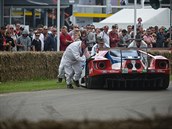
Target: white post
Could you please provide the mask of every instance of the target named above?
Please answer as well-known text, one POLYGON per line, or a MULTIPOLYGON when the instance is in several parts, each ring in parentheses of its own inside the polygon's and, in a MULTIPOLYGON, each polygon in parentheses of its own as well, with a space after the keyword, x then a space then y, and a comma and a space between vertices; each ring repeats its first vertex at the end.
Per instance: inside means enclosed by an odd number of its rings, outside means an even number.
POLYGON ((171 41, 172 37, 172 1, 170 0, 170 48, 172 48, 172 39, 171 41))
MULTIPOLYGON (((12 24, 11 20, 12 22, 12 10, 13 6, 10 6, 10 24, 12 24)), ((3 15, 4 15, 4 14, 3 13, 3 15)))
POLYGON ((134 0, 134 39, 137 32, 136 31, 136 22, 137 18, 136 20, 137 16, 137 9, 136 8, 137 4, 137 0, 134 0))
POLYGON ((146 0, 141 0, 142 9, 144 9, 144 1, 146 0))
POLYGON ((106 5, 106 14, 111 14, 112 12, 112 8, 111 1, 109 0, 105 1, 107 2, 106 5))
POLYGON ((60 45, 60 0, 57 0, 57 51, 59 51, 60 45))
POLYGON ((45 21, 47 28, 48 26, 48 11, 46 11, 46 23, 45 21))
MULTIPOLYGON (((23 22, 25 26, 26 24, 26 20, 25 15, 26 9, 24 9, 23 22)), ((36 14, 31 14, 34 15, 36 14)), ((34 11, 34 13, 35 13, 35 12, 34 11)))

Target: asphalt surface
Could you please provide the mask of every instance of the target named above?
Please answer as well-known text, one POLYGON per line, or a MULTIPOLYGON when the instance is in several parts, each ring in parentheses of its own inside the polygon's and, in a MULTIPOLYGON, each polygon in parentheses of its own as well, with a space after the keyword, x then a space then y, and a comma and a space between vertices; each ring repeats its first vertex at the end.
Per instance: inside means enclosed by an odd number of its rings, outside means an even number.
POLYGON ((72 119, 76 120, 91 119, 97 119, 102 120, 113 119, 140 118, 147 117, 145 116, 151 117, 155 114, 159 114, 163 115, 172 114, 172 82, 167 90, 153 91, 139 91, 105 90, 94 90, 82 88, 68 89, 61 89, 45 91, 29 92, 14 93, 6 94, 0 94, 0 120, 13 119, 27 119, 33 121, 37 121, 46 119, 59 120, 63 120, 72 119))

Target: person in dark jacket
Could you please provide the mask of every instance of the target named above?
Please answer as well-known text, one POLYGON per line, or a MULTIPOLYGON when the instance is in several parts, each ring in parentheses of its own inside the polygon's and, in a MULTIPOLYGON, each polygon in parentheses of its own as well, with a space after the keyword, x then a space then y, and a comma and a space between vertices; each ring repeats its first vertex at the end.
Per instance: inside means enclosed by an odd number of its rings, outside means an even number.
POLYGON ((12 51, 12 48, 15 47, 14 41, 12 37, 11 39, 11 34, 8 32, 7 31, 5 38, 6 39, 6 43, 4 47, 5 51, 12 51))
POLYGON ((57 49, 56 45, 57 47, 56 43, 57 39, 56 41, 56 35, 57 31, 56 28, 52 28, 51 32, 53 33, 49 34, 45 42, 45 39, 44 42, 44 51, 56 51, 57 49))
POLYGON ((41 51, 41 40, 39 39, 40 33, 36 31, 35 34, 35 39, 33 39, 31 44, 33 52, 34 51, 41 51))
POLYGON ((5 38, 5 33, 6 27, 4 26, 3 25, 0 29, 0 51, 4 51, 4 46, 3 45, 5 41, 6 43, 5 38))
POLYGON ((165 27, 161 27, 159 30, 159 32, 157 34, 156 47, 160 48, 164 47, 165 37, 165 32, 164 34, 165 27))

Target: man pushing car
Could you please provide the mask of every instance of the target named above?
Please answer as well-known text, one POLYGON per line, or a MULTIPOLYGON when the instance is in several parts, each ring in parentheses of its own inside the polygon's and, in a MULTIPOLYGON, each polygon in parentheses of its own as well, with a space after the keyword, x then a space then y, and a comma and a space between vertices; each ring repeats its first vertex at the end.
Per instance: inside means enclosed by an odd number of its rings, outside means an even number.
POLYGON ((88 41, 86 36, 85 38, 80 41, 78 41, 74 42, 67 47, 62 57, 62 60, 61 60, 64 65, 65 76, 66 78, 67 88, 73 89, 71 88, 73 88, 72 84, 72 80, 76 86, 79 87, 79 79, 81 78, 82 70, 82 66, 85 62, 87 57, 88 59, 89 55, 87 48, 88 44, 87 43, 88 41))

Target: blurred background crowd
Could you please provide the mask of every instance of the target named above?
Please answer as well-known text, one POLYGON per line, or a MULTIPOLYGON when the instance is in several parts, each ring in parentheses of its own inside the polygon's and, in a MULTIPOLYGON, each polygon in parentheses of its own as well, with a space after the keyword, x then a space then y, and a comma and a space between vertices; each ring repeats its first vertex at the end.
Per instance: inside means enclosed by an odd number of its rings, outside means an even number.
MULTIPOLYGON (((109 45, 108 47, 112 48, 115 47, 126 47, 133 41, 134 37, 134 27, 133 25, 129 25, 128 24, 127 29, 119 28, 117 23, 112 26, 113 27, 105 26, 101 28, 96 28, 94 25, 90 24, 81 27, 76 24, 71 26, 70 28, 66 26, 62 26, 60 30, 60 41, 59 48, 57 48, 57 27, 53 26, 48 27, 40 24, 36 27, 38 28, 28 30, 23 26, 19 24, 21 23, 17 23, 14 25, 10 25, 2 26, 0 29, 0 51, 65 51, 66 48, 69 44, 82 39, 82 37, 87 36, 87 37, 89 41, 89 47, 90 51, 94 44, 96 44, 96 40, 98 36, 101 36, 104 40, 105 45, 109 45)), ((164 26, 160 27, 156 26, 151 26, 148 28, 144 29, 142 24, 141 22, 141 18, 139 19, 138 17, 138 21, 136 30, 137 34, 141 35, 142 38, 145 42, 149 48, 169 48, 171 47, 170 40, 170 31, 172 31, 172 27, 170 28, 165 28, 164 26)))

